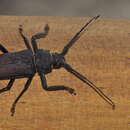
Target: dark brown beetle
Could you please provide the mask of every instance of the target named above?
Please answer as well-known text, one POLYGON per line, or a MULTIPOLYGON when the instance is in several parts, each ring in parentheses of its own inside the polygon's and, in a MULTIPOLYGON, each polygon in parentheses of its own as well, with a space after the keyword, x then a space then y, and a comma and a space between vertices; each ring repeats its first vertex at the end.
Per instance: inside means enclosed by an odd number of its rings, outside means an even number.
POLYGON ((75 35, 68 43, 63 49, 61 53, 53 53, 49 51, 41 49, 38 49, 38 47, 36 41, 38 39, 43 38, 48 34, 49 30, 49 26, 47 24, 44 28, 44 31, 33 35, 31 39, 32 47, 30 45, 28 39, 24 36, 23 32, 22 25, 20 25, 19 30, 19 32, 22 37, 27 48, 28 49, 17 52, 8 52, 8 51, 5 47, 0 44, 0 49, 4 54, 0 54, 0 80, 10 80, 7 86, 4 88, 0 90, 0 93, 10 90, 15 80, 15 79, 22 78, 28 78, 28 79, 24 87, 24 88, 13 103, 11 109, 11 115, 13 116, 15 112, 15 108, 17 103, 20 98, 29 87, 32 80, 36 72, 37 73, 38 73, 40 77, 42 86, 44 90, 50 91, 65 90, 72 94, 76 94, 74 90, 74 89, 64 86, 47 86, 47 82, 45 76, 45 74, 49 73, 54 69, 58 69, 62 67, 66 69, 67 71, 71 73, 94 89, 98 94, 114 108, 115 106, 111 99, 110 99, 98 88, 90 81, 85 77, 75 70, 68 64, 67 63, 64 57, 67 53, 70 47, 80 38, 81 34, 86 31, 86 27, 91 23, 98 18, 99 18, 99 14, 98 16, 94 17, 83 26, 80 31, 75 34, 75 35))

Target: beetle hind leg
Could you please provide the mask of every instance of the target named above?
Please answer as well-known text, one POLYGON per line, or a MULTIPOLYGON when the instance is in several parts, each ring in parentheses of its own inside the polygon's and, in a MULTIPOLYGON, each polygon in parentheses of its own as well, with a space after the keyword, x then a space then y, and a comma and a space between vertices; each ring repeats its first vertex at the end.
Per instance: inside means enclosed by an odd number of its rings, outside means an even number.
POLYGON ((11 79, 8 84, 5 88, 0 89, 0 93, 2 93, 6 91, 9 91, 13 85, 13 84, 15 80, 16 79, 11 79))
POLYGON ((8 53, 8 51, 4 46, 0 44, 0 50, 4 53, 8 53))
POLYGON ((16 105, 19 100, 25 92, 26 92, 30 85, 33 77, 32 75, 29 79, 28 77, 28 79, 24 87, 24 88, 15 100, 13 104, 12 103, 11 112, 11 116, 13 116, 15 112, 16 105))

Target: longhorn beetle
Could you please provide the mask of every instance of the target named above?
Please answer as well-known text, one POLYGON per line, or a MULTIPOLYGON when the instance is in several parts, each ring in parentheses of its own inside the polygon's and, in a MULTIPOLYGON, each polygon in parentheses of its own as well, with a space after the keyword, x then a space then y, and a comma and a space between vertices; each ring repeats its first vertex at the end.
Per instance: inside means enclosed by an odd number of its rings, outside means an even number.
POLYGON ((82 27, 80 31, 76 33, 72 39, 68 42, 60 53, 54 52, 54 53, 47 50, 41 49, 38 48, 36 40, 41 38, 45 38, 49 31, 49 27, 47 23, 45 27, 44 26, 44 31, 39 33, 34 34, 31 38, 31 40, 32 48, 30 45, 28 39, 24 36, 23 31, 22 25, 19 26, 19 32, 24 42, 27 49, 17 52, 8 52, 8 51, 5 47, 0 44, 0 49, 4 54, 0 54, 0 80, 10 80, 5 88, 0 89, 0 93, 10 90, 15 80, 15 79, 22 78, 28 78, 28 79, 24 87, 24 88, 15 100, 12 105, 11 110, 10 108, 11 114, 11 116, 13 116, 15 112, 16 105, 19 100, 21 97, 28 89, 35 74, 37 72, 40 77, 42 86, 44 90, 49 91, 65 90, 69 92, 71 94, 76 94, 74 89, 64 86, 50 86, 48 87, 45 75, 51 72, 53 68, 54 69, 59 69, 62 67, 66 69, 67 71, 71 73, 85 83, 95 90, 101 97, 111 105, 114 110, 115 106, 114 102, 110 99, 97 87, 90 81, 84 76, 75 70, 68 64, 67 63, 65 59, 65 56, 74 43, 77 41, 86 30, 89 24, 90 24, 98 18, 99 18, 99 15, 96 16, 91 19, 82 27))

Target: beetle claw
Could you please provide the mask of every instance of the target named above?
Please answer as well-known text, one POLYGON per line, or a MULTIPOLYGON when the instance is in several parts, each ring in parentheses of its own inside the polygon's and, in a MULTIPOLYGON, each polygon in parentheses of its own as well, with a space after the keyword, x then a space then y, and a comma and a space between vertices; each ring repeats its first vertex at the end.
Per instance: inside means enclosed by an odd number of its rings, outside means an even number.
POLYGON ((14 116, 15 110, 15 106, 13 105, 10 111, 11 111, 11 116, 14 116))
POLYGON ((71 88, 67 88, 67 91, 71 94, 76 95, 76 94, 75 90, 71 88))

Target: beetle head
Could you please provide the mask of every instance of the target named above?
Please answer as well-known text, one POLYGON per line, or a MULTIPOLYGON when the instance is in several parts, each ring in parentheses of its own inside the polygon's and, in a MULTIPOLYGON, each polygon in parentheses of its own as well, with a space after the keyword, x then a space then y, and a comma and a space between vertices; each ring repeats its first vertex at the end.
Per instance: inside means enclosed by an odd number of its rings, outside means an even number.
POLYGON ((65 63, 65 59, 61 54, 57 53, 52 53, 53 61, 52 65, 53 63, 53 69, 58 69, 62 67, 63 67, 64 63, 65 63))

